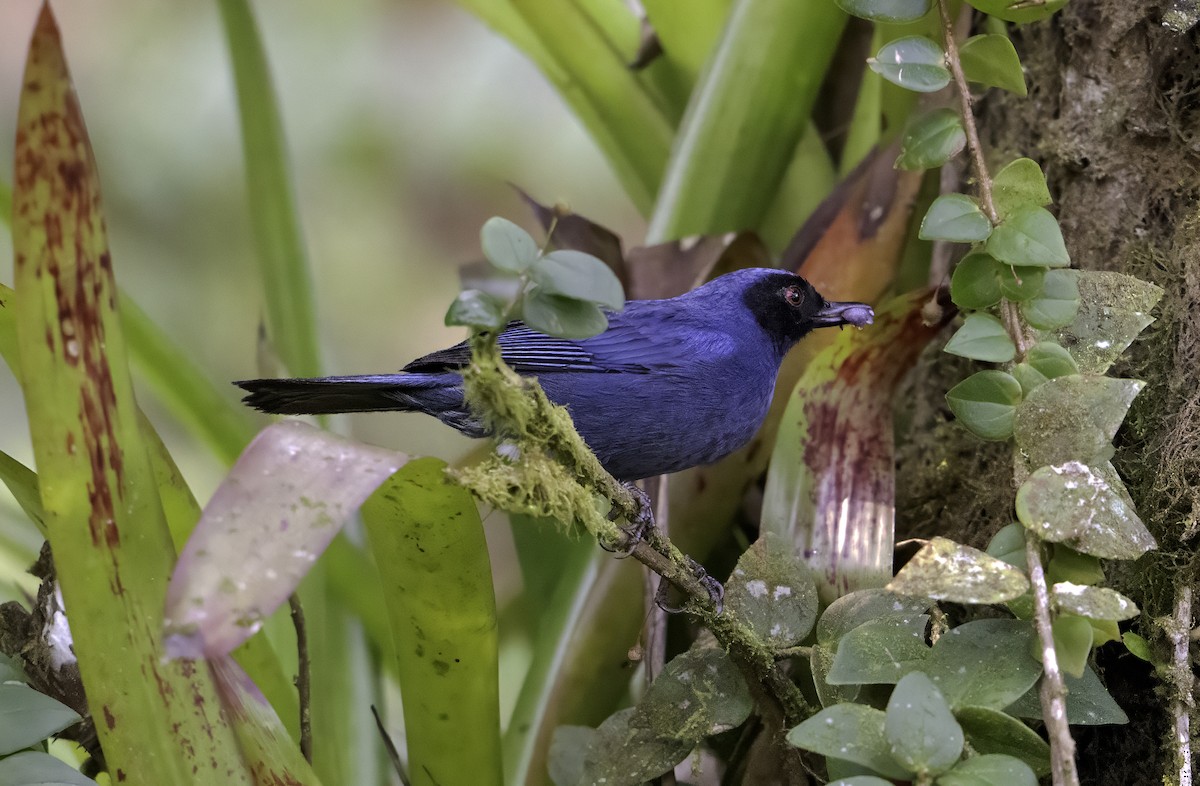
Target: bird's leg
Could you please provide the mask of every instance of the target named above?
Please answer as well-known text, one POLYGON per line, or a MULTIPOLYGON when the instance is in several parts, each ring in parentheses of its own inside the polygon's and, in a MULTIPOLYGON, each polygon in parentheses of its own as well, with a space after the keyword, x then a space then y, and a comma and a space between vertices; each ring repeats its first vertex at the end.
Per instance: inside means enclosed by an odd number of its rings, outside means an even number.
MULTIPOLYGON (((722 613, 724 590, 723 585, 717 580, 708 574, 704 567, 693 558, 685 556, 692 573, 699 583, 707 592, 717 614, 722 613)), ((668 603, 669 582, 664 581, 659 584, 655 599, 655 604, 664 611, 670 614, 678 613, 684 610, 683 607, 673 607, 668 603)))
MULTIPOLYGON (((647 534, 654 526, 653 508, 648 494, 631 482, 622 481, 621 485, 630 492, 638 504, 638 514, 624 527, 620 528, 623 535, 620 541, 612 544, 600 543, 601 547, 611 552, 619 554, 621 558, 628 557, 636 546, 645 539, 647 534)), ((618 508, 614 507, 609 515, 611 520, 618 518, 621 514, 618 508)))

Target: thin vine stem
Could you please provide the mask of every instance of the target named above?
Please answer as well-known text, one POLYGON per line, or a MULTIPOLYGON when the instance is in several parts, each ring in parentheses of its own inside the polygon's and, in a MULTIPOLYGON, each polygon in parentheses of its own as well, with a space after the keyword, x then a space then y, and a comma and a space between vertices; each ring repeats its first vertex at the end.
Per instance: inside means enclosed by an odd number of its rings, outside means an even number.
POLYGON ((1039 693, 1045 723, 1050 740, 1052 781, 1057 786, 1078 786, 1079 782, 1075 759, 1075 743, 1071 735, 1066 710, 1067 691, 1061 670, 1058 665, 1052 629, 1048 586, 1042 561, 1042 543, 1036 536, 1026 532, 1026 555, 1030 581, 1033 589, 1034 617, 1043 663, 1043 673, 1039 693))
MULTIPOLYGON (((1063 674, 1058 664, 1053 637, 1049 590, 1042 560, 1042 542, 1034 533, 1026 532, 1026 553, 1034 600, 1034 622, 1042 654, 1043 668, 1040 690, 1040 698, 1051 747, 1051 770, 1054 786, 1078 786, 1079 782, 1075 759, 1075 743, 1071 734, 1066 712, 1066 688, 1063 674)), ((942 23, 946 61, 959 95, 963 125, 983 210, 993 226, 1001 221, 992 192, 992 180, 986 164, 975 118, 972 99, 960 59, 947 0, 936 0, 942 23)), ((1000 300, 1000 318, 1016 349, 1016 362, 1022 361, 1026 356, 1032 341, 1015 302, 1006 298, 1000 300)), ((1018 481, 1022 480, 1023 464, 1018 458, 1014 468, 1018 481)))

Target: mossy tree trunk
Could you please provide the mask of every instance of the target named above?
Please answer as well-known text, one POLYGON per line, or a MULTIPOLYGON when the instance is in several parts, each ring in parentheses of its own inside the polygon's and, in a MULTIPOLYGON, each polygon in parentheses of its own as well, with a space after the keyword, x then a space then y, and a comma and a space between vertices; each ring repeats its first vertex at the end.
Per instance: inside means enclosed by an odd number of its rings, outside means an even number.
MULTIPOLYGON (((1110 583, 1137 601, 1144 613, 1132 626, 1152 643, 1156 662, 1171 665, 1170 618, 1180 588, 1196 586, 1200 518, 1200 164, 1200 31, 1170 29, 1187 11, 1162 2, 1130 3, 1123 0, 1074 0, 1048 21, 1013 29, 1012 36, 1027 70, 1030 93, 1027 99, 991 91, 981 113, 981 132, 995 168, 1021 154, 1042 163, 1074 265, 1086 270, 1111 270, 1135 275, 1165 289, 1156 320, 1113 370, 1114 375, 1144 379, 1147 383, 1117 440, 1116 462, 1161 549, 1130 565, 1109 563, 1110 583)), ((941 395, 966 369, 945 355, 930 352, 904 397, 903 448, 900 454, 900 537, 940 532, 979 546, 1012 517, 1011 462, 1006 445, 984 445, 948 423, 941 395)), ((1100 649, 1098 664, 1110 688, 1130 716, 1130 725, 1077 729, 1081 779, 1092 784, 1158 783, 1178 773, 1170 741, 1174 723, 1169 669, 1152 667, 1113 643, 1100 649)), ((1191 668, 1174 675, 1191 682, 1191 668)))

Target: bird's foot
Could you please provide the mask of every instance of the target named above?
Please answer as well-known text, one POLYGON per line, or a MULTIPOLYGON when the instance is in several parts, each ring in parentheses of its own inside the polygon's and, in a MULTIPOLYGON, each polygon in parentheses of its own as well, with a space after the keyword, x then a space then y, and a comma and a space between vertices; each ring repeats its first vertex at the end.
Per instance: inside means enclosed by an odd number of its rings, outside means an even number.
MULTIPOLYGON (((720 582, 707 573, 704 567, 691 557, 686 557, 692 574, 706 591, 718 615, 723 611, 724 588, 720 582)), ((670 583, 664 580, 659 583, 654 603, 668 614, 680 613, 685 607, 674 607, 670 605, 669 600, 670 583)))
MULTIPOLYGON (((602 540, 599 545, 606 550, 618 554, 620 559, 630 556, 637 545, 645 539, 654 526, 653 510, 650 499, 646 492, 629 482, 620 483, 635 499, 638 505, 638 514, 625 526, 619 528, 621 535, 615 542, 606 543, 602 540)), ((620 510, 615 506, 609 515, 611 521, 622 515, 620 510)))

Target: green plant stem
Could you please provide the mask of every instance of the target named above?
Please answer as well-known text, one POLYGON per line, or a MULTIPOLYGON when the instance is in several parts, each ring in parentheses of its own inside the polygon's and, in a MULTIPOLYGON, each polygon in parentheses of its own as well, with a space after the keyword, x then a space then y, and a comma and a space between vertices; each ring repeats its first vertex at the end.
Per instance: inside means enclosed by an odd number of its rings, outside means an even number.
POLYGON ((1034 621, 1042 655, 1043 671, 1039 692, 1051 750, 1051 773, 1054 786, 1078 786, 1079 782, 1075 759, 1075 744, 1070 731, 1066 709, 1067 691, 1061 670, 1058 665, 1052 629, 1049 592, 1042 560, 1042 546, 1039 538, 1026 532, 1026 555, 1034 602, 1034 621))

